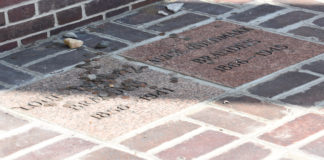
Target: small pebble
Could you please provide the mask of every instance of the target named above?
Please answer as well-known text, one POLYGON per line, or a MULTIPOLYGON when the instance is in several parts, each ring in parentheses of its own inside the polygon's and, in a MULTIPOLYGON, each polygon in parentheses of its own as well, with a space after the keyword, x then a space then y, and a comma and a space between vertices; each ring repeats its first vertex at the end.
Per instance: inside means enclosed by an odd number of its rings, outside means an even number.
POLYGON ((78 36, 73 32, 68 32, 64 34, 63 37, 64 38, 69 38, 78 39, 78 36))
POLYGON ((158 14, 166 16, 170 15, 166 12, 161 10, 160 10, 159 9, 158 14))
POLYGON ((82 46, 84 42, 83 41, 70 38, 66 38, 65 40, 64 38, 64 44, 68 46, 69 46, 69 48, 73 49, 78 48, 82 46))
POLYGON ((87 76, 89 79, 90 80, 95 80, 97 78, 95 74, 90 74, 87 76))
POLYGON ((102 41, 96 45, 95 48, 98 49, 103 49, 109 47, 110 43, 109 41, 102 41))

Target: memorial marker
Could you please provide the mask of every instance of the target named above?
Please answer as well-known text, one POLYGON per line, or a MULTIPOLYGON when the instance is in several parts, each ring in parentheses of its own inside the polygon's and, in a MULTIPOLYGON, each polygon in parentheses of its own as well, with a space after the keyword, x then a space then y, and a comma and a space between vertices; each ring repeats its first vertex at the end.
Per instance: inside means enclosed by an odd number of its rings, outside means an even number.
POLYGON ((74 130, 78 131, 103 140, 110 140, 123 134, 166 116, 174 113, 195 104, 199 102, 216 96, 224 91, 213 87, 200 85, 187 80, 151 70, 146 66, 140 66, 123 63, 118 60, 110 58, 103 58, 88 61, 84 64, 76 66, 77 68, 70 71, 41 81, 5 94, 1 96, 3 101, 0 102, 0 105, 9 107, 25 114, 74 130))
POLYGON ((323 53, 324 53, 324 46, 317 44, 284 36, 268 32, 221 21, 217 21, 210 24, 178 34, 179 35, 171 34, 168 38, 135 48, 122 54, 122 56, 171 70, 230 87, 236 87, 246 83, 257 79, 276 71, 323 53))

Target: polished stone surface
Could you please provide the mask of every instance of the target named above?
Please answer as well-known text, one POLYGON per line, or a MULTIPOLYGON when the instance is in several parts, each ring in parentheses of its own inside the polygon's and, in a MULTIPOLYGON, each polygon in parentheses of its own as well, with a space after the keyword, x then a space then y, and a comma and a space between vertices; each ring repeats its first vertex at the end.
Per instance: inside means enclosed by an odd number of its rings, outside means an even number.
POLYGON ((231 87, 236 87, 264 76, 289 66, 318 55, 324 52, 324 46, 317 44, 259 30, 241 26, 227 22, 217 21, 210 24, 187 31, 177 35, 172 35, 168 38, 135 48, 124 53, 121 55, 129 58, 175 71, 226 86, 231 87))

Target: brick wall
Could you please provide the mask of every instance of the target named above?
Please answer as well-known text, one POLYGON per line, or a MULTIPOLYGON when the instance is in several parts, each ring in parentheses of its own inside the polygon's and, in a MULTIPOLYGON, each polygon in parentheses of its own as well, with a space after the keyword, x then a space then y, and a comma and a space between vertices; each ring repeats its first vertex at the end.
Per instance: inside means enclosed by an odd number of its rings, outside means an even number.
POLYGON ((8 51, 23 45, 29 44, 37 40, 44 39, 48 37, 59 33, 63 31, 68 30, 88 24, 92 22, 102 20, 121 13, 152 3, 156 2, 161 0, 0 0, 0 52, 8 51))

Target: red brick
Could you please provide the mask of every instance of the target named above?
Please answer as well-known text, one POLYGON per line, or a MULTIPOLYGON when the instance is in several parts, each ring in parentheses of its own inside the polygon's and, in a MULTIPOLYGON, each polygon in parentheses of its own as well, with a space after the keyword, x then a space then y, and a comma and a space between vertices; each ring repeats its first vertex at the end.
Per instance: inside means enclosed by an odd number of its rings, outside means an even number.
POLYGON ((1 56, 1 52, 2 52, 14 49, 14 47, 15 49, 18 45, 16 41, 15 42, 11 42, 3 45, 0 45, 0 54, 1 56))
POLYGON ((202 155, 231 142, 236 139, 235 137, 224 134, 219 132, 211 131, 207 131, 205 132, 200 134, 184 142, 157 154, 158 157, 165 160, 177 160, 181 158, 186 159, 191 159, 202 155))
POLYGON ((81 160, 144 160, 141 158, 139 158, 135 156, 128 153, 124 152, 109 148, 102 148, 102 149, 92 152, 78 159, 81 160))
POLYGON ((298 118, 285 124, 282 126, 272 131, 261 136, 260 137, 261 139, 274 143, 285 146, 287 146, 303 139, 315 133, 324 129, 324 116, 311 113, 298 118))
POLYGON ((103 20, 103 16, 101 15, 94 17, 89 19, 83 20, 79 22, 67 25, 63 27, 58 28, 50 31, 50 35, 52 36, 53 35, 59 34, 59 33, 67 30, 71 30, 75 28, 83 26, 87 24, 89 24, 96 21, 103 20))
POLYGON ((171 140, 191 131, 197 128, 198 128, 198 126, 187 122, 179 121, 177 122, 172 122, 156 127, 129 139, 123 142, 122 143, 122 144, 127 146, 131 148, 131 149, 135 149, 143 152, 153 148, 167 141, 171 140))
POLYGON ((41 0, 37 3, 39 3, 39 9, 40 13, 42 13, 47 12, 51 10, 55 10, 63 8, 67 6, 68 6, 85 1, 86 0, 41 0))
POLYGON ((4 26, 6 24, 5 19, 5 17, 4 12, 0 12, 0 26, 4 26))
POLYGON ((80 20, 82 17, 82 11, 81 7, 77 7, 69 9, 68 9, 57 13, 57 16, 58 22, 60 25, 72 22, 78 20, 80 20))
POLYGON ((246 96, 240 96, 236 97, 234 96, 229 96, 229 97, 222 98, 222 99, 216 102, 215 103, 222 106, 240 111, 254 115, 262 117, 266 119, 274 120, 275 119, 279 119, 285 116, 284 112, 286 108, 258 100, 257 99, 246 96), (224 103, 224 101, 226 101, 229 103, 224 103))
POLYGON ((147 0, 145 1, 141 1, 143 2, 136 3, 132 5, 132 9, 137 9, 137 8, 145 6, 150 4, 153 3, 158 2, 163 0, 147 0))
POLYGON ((87 16, 91 15, 104 11, 124 5, 131 2, 136 1, 134 0, 124 0, 112 1, 108 2, 105 0, 94 0, 96 1, 92 1, 88 3, 87 3, 85 7, 86 13, 87 16))
POLYGON ((35 14, 35 5, 33 4, 28 4, 30 5, 25 5, 20 7, 9 10, 8 13, 9 21, 11 22, 15 22, 26 19, 33 17, 35 14))
POLYGON ((0 8, 2 8, 13 5, 23 2, 27 1, 29 0, 1 0, 0 3, 0 8))
POLYGON ((0 131, 3 130, 7 131, 8 130, 14 129, 23 125, 27 123, 27 122, 21 119, 15 118, 17 117, 13 117, 13 116, 6 113, 0 112, 0 131))
POLYGON ((204 109, 204 110, 190 116, 191 118, 199 120, 216 126, 217 127, 225 128, 226 129, 241 133, 247 133, 252 132, 257 129, 263 126, 264 126, 264 124, 260 122, 258 122, 249 118, 240 116, 235 114, 219 110, 211 108, 207 108, 209 109, 204 109))
POLYGON ((47 33, 41 33, 39 34, 25 38, 26 39, 21 40, 22 44, 26 45, 27 44, 33 43, 39 40, 46 39, 47 37, 47 33))
POLYGON ((0 30, 0 34, 1 34, 0 38, 0 42, 20 37, 33 33, 44 30, 50 28, 54 26, 54 17, 53 15, 49 15, 44 17, 43 17, 32 20, 5 28, 1 29, 0 30))
POLYGON ((301 148, 301 149, 310 153, 316 155, 323 157, 324 157, 324 136, 320 138, 315 140, 309 144, 308 144, 305 146, 301 148))
POLYGON ((69 138, 55 143, 49 146, 47 146, 41 149, 27 154, 16 159, 14 160, 48 160, 49 158, 52 160, 60 160, 73 155, 82 151, 88 149, 92 148, 95 144, 92 143, 78 138, 69 138))
POLYGON ((4 157, 16 152, 20 150, 34 145, 46 140, 54 137, 58 135, 58 133, 37 128, 34 128, 26 132, 7 138, 0 140, 0 157, 4 157))
POLYGON ((268 149, 264 149, 263 146, 261 146, 251 143, 246 143, 242 145, 227 152, 211 159, 212 160, 260 160, 264 158, 272 152, 268 149))

